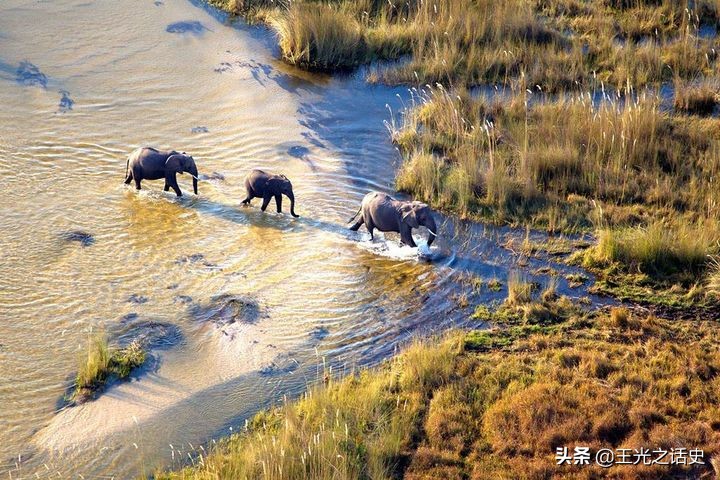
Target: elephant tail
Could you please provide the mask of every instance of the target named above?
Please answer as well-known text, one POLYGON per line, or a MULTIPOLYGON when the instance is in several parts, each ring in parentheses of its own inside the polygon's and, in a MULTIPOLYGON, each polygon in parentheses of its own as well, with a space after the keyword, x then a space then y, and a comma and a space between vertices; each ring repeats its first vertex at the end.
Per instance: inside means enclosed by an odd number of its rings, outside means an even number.
POLYGON ((361 205, 355 214, 349 219, 347 223, 349 223, 353 221, 357 216, 360 212, 362 208, 362 203, 361 205))
POLYGON ((127 178, 128 174, 129 166, 129 162, 130 158, 129 155, 126 161, 126 167, 125 178, 127 178))

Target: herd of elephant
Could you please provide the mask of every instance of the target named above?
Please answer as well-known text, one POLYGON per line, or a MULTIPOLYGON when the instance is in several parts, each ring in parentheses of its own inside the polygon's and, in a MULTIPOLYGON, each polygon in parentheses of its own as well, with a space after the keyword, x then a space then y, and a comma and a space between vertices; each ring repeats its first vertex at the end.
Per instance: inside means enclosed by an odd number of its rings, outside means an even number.
MULTIPOLYGON (((411 234, 413 228, 425 227, 429 230, 428 247, 435 241, 437 229, 432 210, 424 203, 416 201, 399 201, 381 192, 370 192, 364 197, 360 207, 349 221, 357 219, 350 229, 356 231, 364 224, 374 240, 374 230, 399 233, 403 244, 413 247, 417 247, 411 234)), ((197 196, 198 169, 192 156, 183 152, 158 150, 150 147, 143 147, 132 151, 127 160, 125 185, 134 181, 137 189, 140 190, 142 180, 165 179, 164 192, 172 188, 178 197, 183 195, 177 183, 176 174, 189 173, 193 178, 193 190, 197 196)), ((253 170, 245 177, 246 197, 241 203, 248 206, 253 198, 263 198, 261 210, 265 211, 270 202, 274 197, 278 213, 282 213, 282 195, 287 196, 291 203, 290 212, 295 217, 300 217, 295 212, 295 199, 291 182, 285 175, 273 175, 260 170, 253 170)))

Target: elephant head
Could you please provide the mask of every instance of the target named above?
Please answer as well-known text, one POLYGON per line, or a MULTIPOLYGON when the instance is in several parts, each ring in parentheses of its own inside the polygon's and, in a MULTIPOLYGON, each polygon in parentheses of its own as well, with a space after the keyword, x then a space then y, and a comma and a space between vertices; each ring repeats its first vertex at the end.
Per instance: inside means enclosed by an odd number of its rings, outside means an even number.
POLYGON ((285 175, 275 175, 268 180, 267 185, 268 190, 274 195, 285 195, 291 202, 290 212, 293 217, 300 217, 295 212, 294 208, 295 204, 295 199, 291 182, 285 175))
POLYGON ((166 159, 166 175, 171 175, 177 173, 182 174, 186 172, 193 176, 193 189, 195 194, 197 194, 198 171, 193 157, 184 153, 175 153, 166 159))
POLYGON ((427 204, 420 202, 415 201, 404 204, 401 210, 401 221, 411 228, 418 228, 423 225, 430 233, 427 243, 429 247, 434 241, 437 235, 437 229, 435 221, 433 217, 432 211, 427 204))

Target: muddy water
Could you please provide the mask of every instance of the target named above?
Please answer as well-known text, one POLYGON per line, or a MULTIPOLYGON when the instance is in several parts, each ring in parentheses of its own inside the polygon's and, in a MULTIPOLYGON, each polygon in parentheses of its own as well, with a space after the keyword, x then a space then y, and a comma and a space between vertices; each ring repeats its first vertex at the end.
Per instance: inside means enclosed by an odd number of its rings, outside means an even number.
MULTIPOLYGON (((323 362, 337 370, 376 363, 412 337, 467 323, 468 314, 454 298, 465 291, 460 278, 505 279, 510 269, 534 270, 544 261, 521 262, 498 244, 514 232, 444 221, 432 262, 419 261, 415 250, 399 247, 393 235, 369 243, 367 234, 347 232, 345 224, 369 189, 391 192, 396 158, 382 122, 388 116, 386 103, 397 109, 405 89, 369 88, 357 78, 332 79, 295 72, 275 61, 267 31, 227 24, 218 12, 183 0, 112 2, 5 0, 0 4, 0 175, 4 197, 0 211, 0 477, 71 476, 124 478, 186 460, 188 453, 237 428, 252 412, 303 390, 323 362), (129 330, 159 323, 175 327, 173 338, 152 351, 153 361, 135 380, 111 387, 101 398, 79 407, 60 409, 62 397, 91 331, 104 330, 117 339, 129 330), (122 183, 127 152, 143 144, 193 153, 203 178, 194 197, 188 175, 179 177, 183 198, 162 192, 162 182, 145 182, 140 193, 122 183), (259 211, 259 205, 241 209, 243 176, 254 166, 284 173, 294 181, 300 219, 259 211), (233 299, 251 304, 250 314, 231 324, 226 321, 233 299)), ((472 301, 498 301, 505 292, 479 291, 472 301)), ((562 284, 560 288, 575 296, 585 295, 562 284)))

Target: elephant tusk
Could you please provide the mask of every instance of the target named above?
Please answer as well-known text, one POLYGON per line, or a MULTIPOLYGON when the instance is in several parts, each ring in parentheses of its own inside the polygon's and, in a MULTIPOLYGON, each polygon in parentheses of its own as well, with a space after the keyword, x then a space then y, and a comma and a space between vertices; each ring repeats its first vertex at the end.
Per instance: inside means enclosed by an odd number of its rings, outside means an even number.
POLYGON ((437 237, 438 235, 430 229, 426 227, 425 227, 431 234, 437 237))

